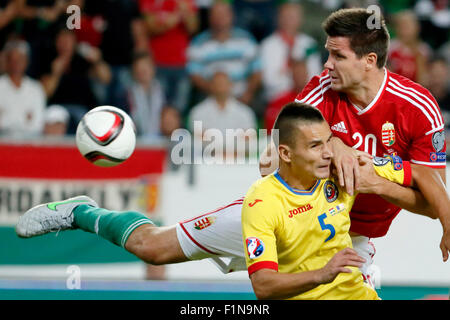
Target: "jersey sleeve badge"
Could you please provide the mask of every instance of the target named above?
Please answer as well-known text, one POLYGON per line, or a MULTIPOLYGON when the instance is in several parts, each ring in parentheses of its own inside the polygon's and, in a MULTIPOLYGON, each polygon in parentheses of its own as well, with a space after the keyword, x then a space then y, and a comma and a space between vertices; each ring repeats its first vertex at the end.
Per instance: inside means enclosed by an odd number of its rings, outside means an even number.
POLYGON ((255 259, 261 256, 265 249, 263 241, 256 237, 249 237, 246 239, 246 243, 248 255, 250 259, 255 259))
POLYGON ((437 131, 439 132, 435 132, 432 136, 432 144, 436 152, 438 153, 442 150, 443 150, 445 142, 445 135, 444 131, 437 131))

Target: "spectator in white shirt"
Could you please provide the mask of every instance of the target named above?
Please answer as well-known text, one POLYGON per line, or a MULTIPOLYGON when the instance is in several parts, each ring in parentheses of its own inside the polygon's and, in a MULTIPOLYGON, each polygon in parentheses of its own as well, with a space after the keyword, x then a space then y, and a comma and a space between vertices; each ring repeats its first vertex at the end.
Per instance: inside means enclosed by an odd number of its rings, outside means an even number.
POLYGON ((249 146, 256 141, 256 119, 253 110, 233 96, 232 91, 233 84, 226 72, 222 71, 216 71, 209 82, 210 90, 209 88, 210 95, 204 100, 192 108, 189 117, 190 128, 193 133, 195 139, 203 140, 203 145, 208 145, 207 149, 213 148, 214 157, 234 159, 243 157, 250 151, 249 146))
POLYGON ((263 40, 261 44, 262 80, 267 102, 270 103, 293 88, 293 84, 291 70, 292 61, 305 61, 308 75, 308 79, 322 72, 322 65, 320 52, 316 40, 300 31, 303 14, 301 4, 289 2, 280 5, 277 17, 277 30, 268 37, 263 40))
POLYGON ((232 88, 233 84, 230 79, 227 73, 222 71, 217 71, 210 80, 210 90, 211 94, 204 100, 192 108, 189 115, 190 129, 194 130, 194 121, 201 121, 202 130, 213 129, 218 129, 225 135, 227 129, 241 129, 245 130, 253 128, 256 128, 256 121, 254 112, 250 107, 237 100, 232 94, 232 88))
POLYGON ((44 114, 46 103, 46 98, 45 93, 40 83, 36 80, 32 79, 25 74, 29 59, 29 47, 26 41, 18 40, 11 40, 5 44, 5 69, 6 73, 0 77, 0 131, 2 134, 19 136, 30 136, 42 133, 44 122, 44 114))

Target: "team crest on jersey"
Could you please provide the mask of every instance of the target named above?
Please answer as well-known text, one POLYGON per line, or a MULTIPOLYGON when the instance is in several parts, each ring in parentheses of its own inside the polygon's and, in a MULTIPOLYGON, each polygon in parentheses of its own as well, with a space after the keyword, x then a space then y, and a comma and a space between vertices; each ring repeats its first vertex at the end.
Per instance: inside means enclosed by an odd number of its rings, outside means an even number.
POLYGON ((328 202, 332 202, 336 200, 338 198, 339 192, 337 187, 332 181, 328 180, 327 180, 324 185, 324 193, 326 198, 328 202))
POLYGON ((382 125, 382 142, 385 146, 389 147, 393 145, 395 142, 395 129, 393 124, 389 122, 386 122, 386 123, 382 125))
POLYGON ((247 251, 250 259, 254 259, 259 257, 260 256, 261 256, 265 249, 264 244, 259 238, 253 237, 249 237, 246 239, 247 251))
POLYGON ((206 228, 210 226, 215 222, 216 218, 214 217, 207 217, 199 219, 195 222, 194 227, 197 230, 201 230, 206 228))
POLYGON ((444 131, 438 131, 440 132, 435 132, 432 136, 432 144, 437 153, 439 153, 442 149, 443 151, 445 140, 445 135, 444 131))

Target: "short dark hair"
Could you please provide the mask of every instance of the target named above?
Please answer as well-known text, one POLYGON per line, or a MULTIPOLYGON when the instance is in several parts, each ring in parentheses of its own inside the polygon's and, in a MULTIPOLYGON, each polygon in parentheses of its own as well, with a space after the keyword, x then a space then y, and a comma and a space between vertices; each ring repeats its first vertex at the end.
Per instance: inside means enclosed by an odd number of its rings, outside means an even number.
POLYGON ((316 123, 323 122, 325 120, 321 112, 316 108, 304 103, 292 102, 285 105, 280 112, 275 122, 273 130, 277 130, 278 134, 278 141, 277 148, 279 144, 285 144, 291 146, 295 146, 295 137, 294 132, 297 127, 299 121, 303 122, 316 123))
POLYGON ((374 13, 363 8, 351 8, 349 9, 341 9, 332 13, 323 23, 322 26, 327 35, 331 37, 347 37, 350 41, 350 47, 355 53, 358 58, 373 52, 377 55, 377 67, 381 69, 386 65, 390 37, 385 22, 384 18, 380 16, 380 28, 369 28, 368 22, 374 13))

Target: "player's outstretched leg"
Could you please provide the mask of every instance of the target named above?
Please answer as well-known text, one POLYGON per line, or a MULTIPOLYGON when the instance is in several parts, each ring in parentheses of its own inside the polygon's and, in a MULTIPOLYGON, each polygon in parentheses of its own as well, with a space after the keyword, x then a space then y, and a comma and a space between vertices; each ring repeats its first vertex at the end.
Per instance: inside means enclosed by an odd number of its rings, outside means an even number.
POLYGON ((153 222, 141 213, 132 211, 118 212, 112 211, 98 207, 95 201, 86 196, 81 196, 61 201, 39 205, 27 211, 24 215, 20 217, 16 227, 16 233, 21 237, 31 237, 44 234, 48 232, 79 228, 85 231, 95 233, 119 246, 123 247, 131 233, 138 227, 144 224, 149 224, 153 225, 153 222))
POLYGON ((117 212, 98 207, 95 201, 86 196, 80 196, 62 201, 42 204, 32 208, 19 218, 16 228, 16 232, 19 237, 28 238, 51 232, 72 229, 79 229, 96 234, 109 241, 124 248, 146 262, 157 265, 188 261, 178 241, 175 226, 165 227, 156 227, 151 220, 141 213, 132 211, 117 212))

